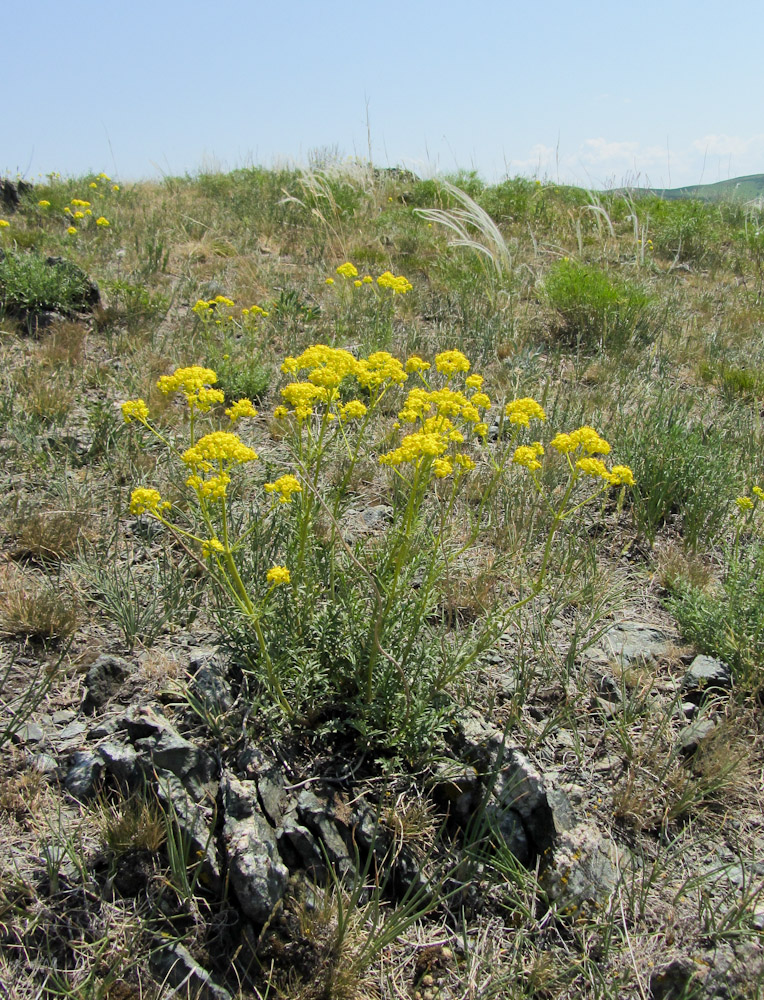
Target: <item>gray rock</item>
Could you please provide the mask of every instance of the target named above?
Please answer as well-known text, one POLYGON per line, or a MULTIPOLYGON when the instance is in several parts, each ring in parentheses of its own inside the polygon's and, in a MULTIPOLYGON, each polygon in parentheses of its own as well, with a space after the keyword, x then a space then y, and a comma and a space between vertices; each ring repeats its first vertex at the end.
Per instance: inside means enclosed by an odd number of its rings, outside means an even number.
POLYGON ((560 834, 571 829, 576 825, 577 819, 569 798, 561 789, 548 789, 546 794, 548 804, 551 810, 554 829, 556 834, 560 834))
POLYGON ((216 983, 208 972, 195 960, 184 946, 178 943, 152 950, 150 959, 153 975, 165 985, 172 988, 176 996, 187 998, 191 1000, 232 1000, 232 995, 224 988, 216 983))
POLYGON ((477 771, 474 767, 455 760, 441 760, 436 764, 431 782, 433 797, 444 806, 458 823, 464 827, 480 803, 482 796, 482 789, 477 771))
POLYGON ((312 831, 322 845, 328 859, 338 873, 344 877, 354 871, 354 864, 345 841, 338 831, 335 821, 334 810, 326 799, 322 799, 308 789, 303 789, 299 794, 296 805, 296 813, 299 821, 312 831))
POLYGON ((532 860, 533 852, 522 818, 516 810, 503 806, 492 800, 486 806, 485 815, 494 839, 499 840, 514 857, 523 865, 529 865, 532 860))
POLYGON ((51 716, 51 723, 58 725, 64 725, 76 719, 76 714, 73 710, 65 709, 54 712, 51 716))
POLYGON ((701 967, 689 957, 682 956, 674 959, 666 965, 656 969, 651 973, 649 985, 651 997, 655 1000, 681 1000, 690 995, 693 986, 701 977, 701 967))
POLYGON ((45 743, 46 737, 44 730, 38 724, 28 722, 21 725, 16 729, 12 730, 12 741, 19 744, 36 744, 41 745, 45 743))
POLYGON ((223 678, 215 667, 205 666, 198 667, 188 686, 191 694, 199 700, 206 711, 215 715, 223 715, 232 709, 235 699, 231 685, 223 678))
POLYGON ((133 668, 129 662, 118 656, 106 655, 100 655, 88 670, 85 680, 85 692, 83 700, 83 711, 90 713, 103 707, 115 694, 130 674, 133 668))
POLYGON ((617 854, 614 847, 604 839, 592 823, 582 822, 558 834, 551 856, 551 861, 542 873, 541 882, 551 901, 555 903, 560 914, 569 917, 598 910, 607 906, 618 884, 617 854))
POLYGON ((33 766, 38 772, 45 775, 54 776, 58 774, 59 770, 59 765, 55 758, 48 754, 44 753, 37 753, 33 759, 33 766))
POLYGON ((700 704, 711 694, 719 694, 728 692, 732 685, 732 680, 729 668, 723 661, 706 655, 698 655, 692 662, 682 682, 682 687, 688 699, 700 704))
POLYGON ((292 813, 285 816, 282 823, 277 832, 277 842, 281 856, 290 869, 303 868, 316 884, 325 884, 329 873, 320 848, 313 834, 304 826, 300 824, 292 813))
POLYGON ((225 818, 223 833, 227 856, 230 881, 243 912, 256 923, 261 925, 265 923, 284 894, 288 878, 288 870, 280 860, 275 832, 258 810, 257 791, 252 781, 241 781, 227 773, 222 783, 225 818))
POLYGON ((700 745, 717 727, 717 723, 705 716, 694 720, 679 733, 678 741, 681 752, 686 756, 691 756, 697 751, 700 745))
POLYGON ((343 538, 349 542, 380 532, 392 520, 393 508, 387 505, 380 504, 367 507, 359 511, 351 509, 346 512, 342 519, 343 538))
POLYGON ((217 769, 213 758, 194 744, 180 735, 165 718, 148 709, 142 709, 136 712, 129 712, 122 721, 142 761, 152 768, 166 770, 180 778, 196 800, 200 801, 212 792, 217 769))
POLYGON ((102 759, 91 751, 76 751, 73 756, 64 783, 67 790, 77 799, 84 801, 94 794, 104 766, 102 759))
POLYGON ((62 729, 56 733, 55 740, 59 746, 63 743, 71 741, 75 741, 80 742, 87 732, 88 726, 84 723, 76 721, 72 721, 62 729))
POLYGON ((220 864, 214 839, 214 829, 217 816, 213 808, 192 798, 178 777, 171 772, 159 771, 156 776, 157 780, 157 796, 190 846, 190 857, 200 859, 199 883, 217 895, 223 888, 220 864))
POLYGON ((136 783, 140 775, 140 770, 137 753, 133 747, 116 741, 107 741, 99 746, 96 751, 104 762, 107 772, 120 782, 130 786, 136 783))
POLYGON ((603 664, 614 660, 623 668, 640 662, 661 660, 670 654, 673 644, 666 634, 654 626, 635 621, 619 622, 608 630, 598 644, 585 652, 584 656, 588 661, 603 664))

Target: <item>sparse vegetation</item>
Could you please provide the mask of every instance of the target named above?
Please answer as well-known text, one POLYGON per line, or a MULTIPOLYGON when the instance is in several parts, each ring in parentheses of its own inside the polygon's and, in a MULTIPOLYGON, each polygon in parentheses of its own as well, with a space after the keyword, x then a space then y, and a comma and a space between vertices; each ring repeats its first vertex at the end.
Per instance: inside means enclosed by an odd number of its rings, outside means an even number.
POLYGON ((0 438, 4 563, 0 567, 0 745, 7 765, 0 783, 0 981, 10 1000, 161 1000, 183 961, 192 994, 204 969, 236 1000, 573 1000, 762 996, 761 891, 764 635, 762 261, 760 206, 660 199, 655 192, 588 192, 516 177, 491 187, 470 171, 443 182, 363 164, 342 165, 326 153, 308 171, 251 169, 127 185, 98 174, 28 188, 0 232, 0 438), (267 828, 260 862, 281 894, 265 915, 246 909, 235 848, 254 813, 267 828), (689 683, 695 653, 725 661, 729 684, 689 683), (536 770, 517 791, 507 777, 521 755, 536 770))

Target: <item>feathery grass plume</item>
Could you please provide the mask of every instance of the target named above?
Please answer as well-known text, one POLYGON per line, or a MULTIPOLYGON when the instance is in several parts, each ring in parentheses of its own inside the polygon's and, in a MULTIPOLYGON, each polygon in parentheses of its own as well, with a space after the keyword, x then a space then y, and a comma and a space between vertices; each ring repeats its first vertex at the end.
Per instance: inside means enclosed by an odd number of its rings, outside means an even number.
POLYGON ((449 240, 449 246, 456 247, 462 246, 472 249, 490 260, 500 280, 507 277, 512 268, 512 257, 508 246, 498 227, 485 210, 478 205, 469 195, 448 181, 442 179, 439 183, 443 190, 461 206, 460 208, 415 208, 414 213, 429 222, 443 225, 457 234, 457 238, 449 240))

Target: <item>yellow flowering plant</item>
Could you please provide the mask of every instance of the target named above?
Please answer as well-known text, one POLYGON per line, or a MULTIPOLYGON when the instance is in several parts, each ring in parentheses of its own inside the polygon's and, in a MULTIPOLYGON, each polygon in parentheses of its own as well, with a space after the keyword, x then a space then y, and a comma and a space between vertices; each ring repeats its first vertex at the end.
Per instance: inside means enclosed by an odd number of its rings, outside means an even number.
POLYGON ((535 439, 547 419, 541 404, 526 397, 497 406, 465 354, 457 349, 440 352, 431 361, 415 355, 403 360, 383 350, 360 356, 339 347, 316 343, 282 362, 283 382, 271 421, 286 452, 283 469, 270 476, 245 505, 248 515, 234 510, 232 492, 241 468, 257 461, 257 453, 233 432, 234 423, 257 415, 250 400, 240 399, 226 408, 227 427, 198 436, 197 422, 223 407, 215 371, 199 366, 181 368, 159 379, 159 391, 184 397, 189 418, 190 446, 179 450, 153 426, 144 399, 123 403, 124 420, 143 426, 169 448, 188 473, 185 482, 201 525, 197 532, 181 526, 168 503, 153 487, 139 487, 133 494, 131 509, 160 521, 196 554, 213 580, 232 601, 236 614, 228 623, 233 642, 246 660, 256 661, 259 681, 282 713, 290 719, 316 712, 317 706, 343 703, 349 722, 367 745, 393 742, 410 757, 422 751, 447 714, 449 686, 490 646, 520 608, 540 593, 549 569, 554 539, 564 523, 606 490, 634 484, 629 467, 605 464, 611 446, 590 426, 555 435, 546 445, 535 439), (445 641, 446 620, 439 609, 444 582, 484 532, 490 503, 518 475, 528 475, 549 516, 542 552, 528 571, 519 597, 485 616, 462 642, 445 641), (388 493, 390 505, 387 525, 372 547, 356 540, 348 526, 359 466, 388 493), (540 473, 545 463, 556 463, 566 481, 550 491, 540 473), (477 503, 465 506, 460 498, 470 482, 479 482, 477 503), (274 600, 280 601, 278 616, 268 612, 274 600), (500 428, 491 442, 488 432, 492 423, 500 428))

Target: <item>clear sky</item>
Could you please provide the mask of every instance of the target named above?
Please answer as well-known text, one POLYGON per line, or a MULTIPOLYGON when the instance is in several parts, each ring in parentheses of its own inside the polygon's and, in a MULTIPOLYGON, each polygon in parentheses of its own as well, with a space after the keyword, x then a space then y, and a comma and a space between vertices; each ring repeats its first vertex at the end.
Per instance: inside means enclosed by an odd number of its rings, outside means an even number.
POLYGON ((104 171, 122 181, 251 165, 306 164, 317 150, 368 159, 380 166, 406 165, 423 174, 475 168, 488 182, 519 174, 595 187, 626 181, 665 187, 708 182, 764 171, 764 65, 759 54, 764 25, 764 0, 523 0, 387 0, 379 4, 312 0, 123 0, 29 0, 4 12, 0 64, 0 172, 32 178, 55 170, 67 175, 104 171))

